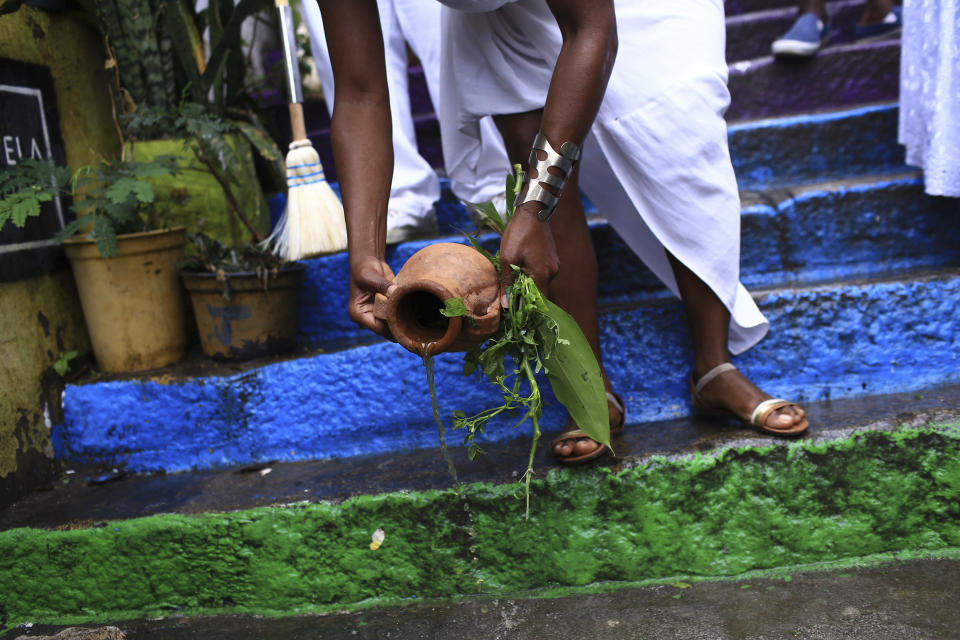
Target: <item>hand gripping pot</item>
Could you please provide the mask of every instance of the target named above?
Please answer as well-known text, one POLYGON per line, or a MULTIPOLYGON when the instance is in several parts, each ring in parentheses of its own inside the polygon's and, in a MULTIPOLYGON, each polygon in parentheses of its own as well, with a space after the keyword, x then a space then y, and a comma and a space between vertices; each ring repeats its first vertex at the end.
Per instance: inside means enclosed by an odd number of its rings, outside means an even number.
POLYGON ((430 355, 446 351, 465 351, 482 342, 498 329, 500 314, 497 271, 487 258, 471 247, 452 243, 439 243, 430 245, 416 252, 406 263, 395 278, 396 287, 389 296, 377 295, 374 310, 375 316, 386 321, 395 339, 405 348, 419 355, 430 355), (461 298, 467 310, 467 316, 449 318, 441 314, 446 299, 461 298))

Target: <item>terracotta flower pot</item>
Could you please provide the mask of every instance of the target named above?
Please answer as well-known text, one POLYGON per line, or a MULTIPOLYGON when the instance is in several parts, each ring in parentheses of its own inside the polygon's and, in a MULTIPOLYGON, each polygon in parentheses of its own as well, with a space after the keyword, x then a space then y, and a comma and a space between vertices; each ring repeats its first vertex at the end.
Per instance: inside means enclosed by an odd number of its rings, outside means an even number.
POLYGON ((185 228, 176 229, 145 232, 118 236, 116 257, 107 259, 100 254, 93 240, 82 237, 67 239, 63 245, 74 275, 97 363, 101 370, 111 372, 147 370, 179 361, 186 351, 186 338, 183 299, 175 262, 184 256, 185 228))
POLYGON ((387 322, 393 335, 402 346, 419 355, 429 355, 446 351, 466 351, 496 332, 499 324, 500 310, 498 295, 498 278, 496 270, 487 258, 471 247, 452 243, 439 243, 428 246, 413 254, 397 275, 395 281, 397 287, 388 297, 377 295, 374 314, 387 322), (440 313, 447 299, 462 298, 467 310, 467 316, 448 318, 440 313))
POLYGON ((248 360, 282 353, 290 350, 295 344, 300 285, 303 279, 305 265, 294 264, 279 270, 278 275, 268 277, 266 284, 253 272, 229 273, 229 293, 213 273, 181 273, 182 280, 190 295, 203 351, 209 357, 228 360, 248 360))

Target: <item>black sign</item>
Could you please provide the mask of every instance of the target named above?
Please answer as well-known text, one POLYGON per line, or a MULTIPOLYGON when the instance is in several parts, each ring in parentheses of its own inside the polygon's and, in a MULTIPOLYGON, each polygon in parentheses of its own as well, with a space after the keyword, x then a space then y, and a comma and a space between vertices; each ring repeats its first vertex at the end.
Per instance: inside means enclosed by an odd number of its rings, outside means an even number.
MULTIPOLYGON (((47 67, 0 58, 0 172, 28 158, 51 158, 59 165, 66 165, 64 146, 60 132, 52 75, 47 67)), ((0 231, 0 282, 8 282, 46 274, 65 265, 62 251, 52 237, 69 221, 68 202, 59 198, 44 204, 40 217, 29 219, 22 230, 8 221, 0 231)))

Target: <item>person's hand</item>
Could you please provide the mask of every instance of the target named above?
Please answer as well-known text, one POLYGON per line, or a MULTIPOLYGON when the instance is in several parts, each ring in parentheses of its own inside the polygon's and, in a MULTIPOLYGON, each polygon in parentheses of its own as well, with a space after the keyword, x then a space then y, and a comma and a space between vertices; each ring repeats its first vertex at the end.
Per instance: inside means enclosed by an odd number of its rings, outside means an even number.
POLYGON ((531 277, 539 290, 545 295, 550 281, 559 269, 559 260, 552 232, 548 223, 539 220, 536 213, 541 205, 537 202, 529 202, 518 208, 502 236, 500 250, 501 279, 500 292, 501 304, 505 309, 508 305, 506 290, 515 281, 515 274, 510 265, 517 265, 522 272, 531 277))
POLYGON ((393 339, 385 321, 374 316, 374 307, 375 297, 377 293, 388 295, 395 286, 393 282, 394 274, 386 262, 372 256, 355 261, 351 260, 348 308, 349 318, 361 326, 389 339, 393 339))

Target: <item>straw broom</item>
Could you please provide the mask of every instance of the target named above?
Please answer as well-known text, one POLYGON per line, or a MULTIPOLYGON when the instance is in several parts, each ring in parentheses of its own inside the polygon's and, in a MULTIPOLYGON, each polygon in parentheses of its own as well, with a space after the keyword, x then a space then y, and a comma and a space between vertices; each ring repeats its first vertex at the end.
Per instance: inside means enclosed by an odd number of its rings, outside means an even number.
POLYGON ((295 54, 296 48, 291 9, 287 0, 275 0, 281 26, 286 82, 290 98, 289 109, 293 138, 286 157, 287 205, 283 215, 267 241, 273 244, 273 252, 286 260, 295 260, 314 255, 342 251, 348 246, 343 208, 338 198, 326 181, 318 154, 307 137, 303 112, 299 70, 295 54))

